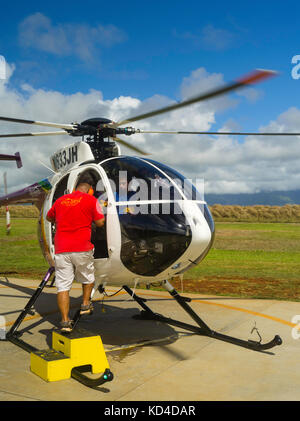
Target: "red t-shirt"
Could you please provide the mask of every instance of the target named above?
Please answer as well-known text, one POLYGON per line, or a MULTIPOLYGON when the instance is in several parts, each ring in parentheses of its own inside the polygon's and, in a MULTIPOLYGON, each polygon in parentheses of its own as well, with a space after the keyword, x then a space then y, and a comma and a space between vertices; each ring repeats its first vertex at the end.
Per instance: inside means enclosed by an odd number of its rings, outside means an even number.
POLYGON ((76 252, 89 251, 94 247, 91 241, 91 228, 92 222, 104 218, 101 208, 95 197, 79 191, 74 192, 63 196, 56 200, 54 204, 47 214, 48 218, 55 219, 56 227, 56 231, 54 240, 55 250, 55 254, 58 254, 66 252, 76 252))

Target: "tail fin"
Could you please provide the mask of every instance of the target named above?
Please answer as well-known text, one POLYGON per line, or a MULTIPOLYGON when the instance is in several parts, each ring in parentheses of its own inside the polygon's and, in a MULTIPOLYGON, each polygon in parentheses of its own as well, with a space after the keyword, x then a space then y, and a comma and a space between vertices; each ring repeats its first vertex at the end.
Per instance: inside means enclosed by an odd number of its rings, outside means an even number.
POLYGON ((19 152, 16 152, 15 155, 16 156, 16 160, 17 168, 21 168, 23 166, 22 163, 21 157, 19 152))

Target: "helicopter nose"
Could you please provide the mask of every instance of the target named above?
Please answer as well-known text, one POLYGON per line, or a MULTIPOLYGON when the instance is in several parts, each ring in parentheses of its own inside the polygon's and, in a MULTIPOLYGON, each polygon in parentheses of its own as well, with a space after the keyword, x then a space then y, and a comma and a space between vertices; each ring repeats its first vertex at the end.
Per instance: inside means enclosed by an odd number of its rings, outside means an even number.
POLYGON ((193 242, 190 251, 190 257, 188 260, 188 264, 183 267, 180 267, 180 271, 176 272, 176 274, 181 274, 198 264, 203 260, 211 248, 214 242, 215 236, 215 227, 213 218, 207 204, 201 204, 200 209, 206 223, 206 230, 204 227, 202 222, 197 219, 193 219, 194 227, 193 234, 193 242))

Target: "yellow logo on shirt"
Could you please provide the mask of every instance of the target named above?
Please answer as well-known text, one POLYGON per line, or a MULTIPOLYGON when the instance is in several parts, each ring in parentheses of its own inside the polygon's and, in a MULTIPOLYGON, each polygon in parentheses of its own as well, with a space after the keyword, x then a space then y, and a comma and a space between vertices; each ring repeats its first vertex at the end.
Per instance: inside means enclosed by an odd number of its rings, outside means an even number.
POLYGON ((78 205, 81 201, 82 197, 81 197, 77 199, 67 198, 61 201, 61 205, 69 207, 72 207, 78 205))

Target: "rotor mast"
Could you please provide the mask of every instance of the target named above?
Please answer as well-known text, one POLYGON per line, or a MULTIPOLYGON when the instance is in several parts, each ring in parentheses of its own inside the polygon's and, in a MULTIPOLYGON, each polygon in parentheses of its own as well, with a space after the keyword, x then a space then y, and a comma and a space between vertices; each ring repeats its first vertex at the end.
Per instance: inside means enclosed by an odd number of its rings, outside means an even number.
MULTIPOLYGON (((92 118, 81 122, 83 123, 77 125, 76 130, 70 131, 71 136, 87 136, 84 140, 90 147, 96 161, 99 162, 104 159, 120 155, 120 151, 116 142, 129 146, 126 142, 116 136, 120 134, 128 136, 135 133, 135 129, 131 127, 121 128, 117 127, 111 120, 104 118, 92 118)), ((131 148, 140 153, 140 150, 130 145, 131 148)))
POLYGON ((111 140, 114 136, 114 130, 108 126, 112 123, 111 120, 103 118, 92 118, 85 121, 78 125, 78 129, 77 133, 72 134, 76 136, 81 135, 83 138, 87 136, 84 140, 90 147, 95 159, 97 163, 104 159, 119 155, 119 150, 115 142, 111 140))

